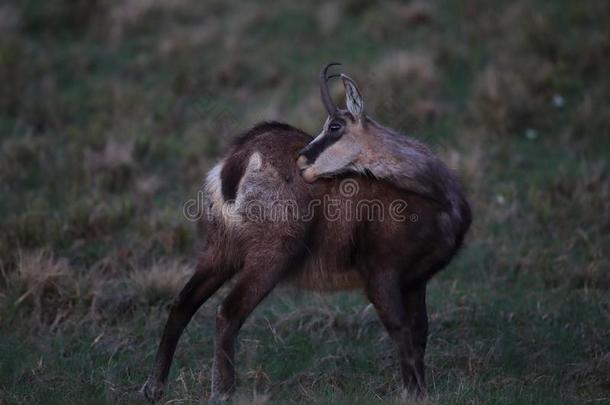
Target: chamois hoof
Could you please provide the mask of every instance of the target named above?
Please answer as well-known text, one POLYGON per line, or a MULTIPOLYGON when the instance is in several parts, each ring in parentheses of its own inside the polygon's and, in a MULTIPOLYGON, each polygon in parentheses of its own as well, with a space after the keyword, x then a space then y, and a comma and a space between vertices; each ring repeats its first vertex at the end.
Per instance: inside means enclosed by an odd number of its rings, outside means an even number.
POLYGON ((150 377, 145 383, 140 390, 140 393, 148 400, 152 402, 157 402, 163 397, 165 388, 163 384, 155 381, 150 377))
POLYGON ((231 397, 231 393, 223 393, 213 392, 210 396, 209 401, 208 399, 208 404, 213 405, 219 404, 223 404, 227 403, 230 399, 231 397))
POLYGON ((405 388, 403 387, 400 392, 399 401, 400 404, 424 404, 428 403, 428 395, 426 390, 416 390, 405 388))

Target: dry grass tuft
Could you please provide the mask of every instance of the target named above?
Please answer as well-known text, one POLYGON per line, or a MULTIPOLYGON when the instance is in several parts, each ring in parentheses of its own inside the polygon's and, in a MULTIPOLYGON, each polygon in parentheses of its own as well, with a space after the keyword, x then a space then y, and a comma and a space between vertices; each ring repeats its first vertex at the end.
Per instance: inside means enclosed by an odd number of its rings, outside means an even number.
POLYGON ((411 83, 420 83, 421 85, 428 86, 436 84, 438 80, 438 76, 434 62, 431 55, 423 52, 400 51, 390 54, 383 59, 370 71, 374 72, 375 76, 385 81, 389 82, 394 81, 403 82, 408 80, 411 83))
POLYGON ((27 308, 35 325, 46 324, 52 329, 56 326, 73 312, 73 304, 79 293, 78 286, 78 280, 75 273, 68 263, 67 259, 59 259, 46 250, 35 250, 37 251, 19 252, 16 267, 9 269, 4 267, 0 267, 2 278, 9 294, 1 296, 2 307, 15 315, 18 309, 27 308))
POLYGON ((480 183, 486 172, 489 163, 486 155, 484 146, 480 141, 478 137, 473 137, 466 133, 458 135, 458 147, 444 150, 442 150, 441 156, 446 163, 448 167, 457 172, 460 178, 467 180, 470 187, 475 187, 480 186, 480 183))
POLYGON ((151 266, 137 269, 129 275, 127 279, 100 277, 94 278, 95 285, 91 307, 91 314, 97 321, 114 322, 132 314, 139 304, 147 306, 153 306, 159 304, 166 304, 176 297, 188 278, 192 273, 192 266, 177 260, 164 260, 156 262, 151 266))
POLYGON ((32 300, 39 307, 43 296, 49 295, 60 295, 66 288, 66 281, 70 274, 70 270, 66 259, 56 259, 53 254, 43 250, 26 253, 20 253, 19 258, 18 265, 16 269, 16 276, 25 291, 15 302, 16 307, 26 300, 32 300))
POLYGON ((264 405, 269 403, 270 399, 270 395, 258 393, 256 390, 251 395, 239 394, 233 399, 232 403, 236 405, 264 405))
POLYGON ((535 256, 546 283, 550 286, 565 284, 575 288, 593 288, 608 289, 610 285, 610 263, 605 246, 609 241, 607 233, 610 228, 610 186, 605 162, 593 162, 580 168, 579 176, 567 175, 559 176, 547 186, 540 190, 530 192, 529 201, 536 219, 544 228, 550 230, 562 240, 566 250, 557 255, 551 253, 551 248, 545 249, 535 256))
POLYGON ((513 71, 501 70, 494 66, 488 66, 476 80, 474 84, 473 97, 473 112, 476 118, 484 125, 500 133, 505 133, 524 128, 519 128, 531 112, 531 95, 524 81, 513 71))
POLYGON ((122 191, 128 189, 132 182, 134 175, 135 164, 134 159, 134 149, 135 143, 133 140, 121 141, 110 139, 101 151, 97 151, 89 149, 84 151, 84 165, 94 180, 99 182, 103 188, 109 191, 122 191))
POLYGON ((193 272, 193 266, 177 260, 164 260, 154 263, 149 269, 140 269, 131 274, 130 279, 140 300, 150 304, 166 301, 173 299, 184 285, 187 279, 193 272))
POLYGON ((424 123, 433 121, 439 117, 443 110, 441 104, 438 100, 439 81, 436 66, 432 56, 425 52, 398 51, 390 54, 380 61, 371 71, 370 88, 364 90, 372 116, 390 126, 400 130, 417 131, 424 123), (377 89, 385 89, 380 93, 377 89))
POLYGON ((113 169, 122 166, 129 166, 133 164, 134 142, 131 140, 127 141, 109 140, 106 144, 103 150, 99 151, 87 150, 85 153, 84 160, 91 169, 91 170, 108 169, 113 169))

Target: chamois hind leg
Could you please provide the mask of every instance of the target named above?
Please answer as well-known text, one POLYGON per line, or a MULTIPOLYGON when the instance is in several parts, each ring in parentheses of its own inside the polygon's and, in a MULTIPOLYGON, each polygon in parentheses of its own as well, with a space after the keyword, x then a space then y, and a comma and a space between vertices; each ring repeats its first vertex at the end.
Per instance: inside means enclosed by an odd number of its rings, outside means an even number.
POLYGON ((425 366, 424 359, 428 334, 428 320, 426 304, 426 282, 423 282, 413 285, 404 286, 402 290, 402 297, 410 327, 414 351, 414 372, 411 373, 408 379, 405 383, 408 390, 412 392, 417 391, 418 380, 425 389, 425 366))
POLYGON ((235 368, 234 363, 235 343, 239 330, 247 318, 261 301, 267 296, 282 278, 289 262, 283 258, 273 257, 266 252, 257 251, 255 255, 250 255, 246 259, 245 264, 233 288, 219 307, 216 319, 216 335, 214 361, 212 375, 212 389, 210 402, 223 401, 228 399, 235 390, 235 368))
POLYGON ((201 305, 223 285, 231 276, 233 272, 221 267, 216 256, 209 247, 201 257, 198 262, 195 272, 182 290, 172 306, 157 352, 153 369, 151 374, 141 390, 148 400, 157 401, 162 397, 175 350, 180 336, 192 317, 201 305))
POLYGON ((369 299, 376 309, 378 314, 388 333, 398 349, 402 377, 405 387, 410 393, 420 396, 425 394, 425 384, 422 372, 417 366, 416 358, 417 358, 409 315, 404 303, 400 283, 400 273, 392 269, 387 271, 372 271, 367 278, 366 290, 369 299))

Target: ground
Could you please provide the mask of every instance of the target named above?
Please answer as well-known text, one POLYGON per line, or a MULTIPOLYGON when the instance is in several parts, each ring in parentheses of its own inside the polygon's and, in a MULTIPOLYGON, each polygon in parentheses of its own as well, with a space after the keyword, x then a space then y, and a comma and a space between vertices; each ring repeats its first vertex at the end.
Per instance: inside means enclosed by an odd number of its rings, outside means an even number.
MULTIPOLYGON (((200 240, 195 224, 183 218, 183 204, 195 196, 206 174, 232 137, 261 120, 282 120, 317 134, 325 118, 317 89, 317 72, 324 63, 336 60, 361 86, 367 112, 382 123, 430 143, 461 178, 473 207, 474 223, 459 257, 429 284, 430 338, 427 355, 430 403, 610 403, 610 80, 606 70, 610 63, 610 3, 603 1, 426 1, 374 3, 364 0, 345 0, 334 3, 273 1, 258 2, 171 0, 28 1, 0 4, 0 403, 123 403, 137 401, 136 393, 148 373, 171 300, 193 268, 200 240)), ((247 322, 240 336, 237 403, 394 403, 400 398, 397 357, 372 308, 359 293, 318 294, 285 288, 275 291, 247 322)), ((212 356, 213 314, 226 288, 200 310, 179 344, 165 400, 187 404, 208 398, 212 356)), ((342 93, 338 83, 333 89, 338 101, 342 93)))

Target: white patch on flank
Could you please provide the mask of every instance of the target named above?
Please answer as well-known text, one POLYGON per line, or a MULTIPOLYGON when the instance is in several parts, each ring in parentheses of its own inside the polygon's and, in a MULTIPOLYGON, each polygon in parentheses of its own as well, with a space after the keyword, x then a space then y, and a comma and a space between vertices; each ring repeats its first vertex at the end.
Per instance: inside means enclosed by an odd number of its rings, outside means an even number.
POLYGON ((221 172, 223 167, 224 161, 221 161, 212 168, 208 173, 206 177, 205 188, 204 188, 206 196, 208 200, 208 208, 211 212, 208 213, 219 219, 227 225, 233 224, 239 220, 231 208, 231 204, 225 204, 222 194, 222 189, 221 172))
POLYGON ((260 171, 263 165, 262 157, 259 152, 254 152, 250 157, 249 161, 238 187, 235 201, 225 202, 222 193, 222 187, 221 172, 223 167, 224 161, 219 162, 209 171, 206 177, 205 188, 205 193, 209 202, 209 208, 214 216, 220 219, 227 225, 233 226, 240 223, 243 219, 240 210, 241 205, 244 199, 242 187, 245 179, 255 172, 260 171))
POLYGON ((261 154, 256 150, 250 157, 244 173, 239 183, 235 202, 238 208, 241 208, 245 203, 245 199, 251 197, 252 191, 252 180, 258 178, 257 173, 262 169, 263 163, 261 154))
POLYGON ((208 173, 206 177, 205 185, 204 189, 206 194, 210 201, 214 209, 222 207, 223 201, 221 187, 221 178, 220 176, 224 162, 222 160, 212 168, 208 173))

